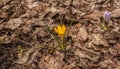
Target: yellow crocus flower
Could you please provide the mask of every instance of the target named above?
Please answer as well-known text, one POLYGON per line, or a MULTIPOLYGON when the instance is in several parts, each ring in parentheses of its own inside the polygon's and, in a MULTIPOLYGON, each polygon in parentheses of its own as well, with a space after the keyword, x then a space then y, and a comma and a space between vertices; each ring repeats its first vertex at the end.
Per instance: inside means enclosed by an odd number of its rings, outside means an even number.
POLYGON ((54 28, 55 32, 57 32, 63 40, 66 30, 66 28, 64 24, 61 26, 59 24, 57 28, 54 28))

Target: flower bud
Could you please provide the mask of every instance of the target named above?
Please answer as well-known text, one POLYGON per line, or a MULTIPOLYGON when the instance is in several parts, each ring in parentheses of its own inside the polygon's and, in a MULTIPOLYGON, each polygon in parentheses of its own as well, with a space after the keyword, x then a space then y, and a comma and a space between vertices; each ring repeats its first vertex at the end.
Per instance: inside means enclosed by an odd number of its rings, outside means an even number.
POLYGON ((108 9, 105 13, 104 11, 104 16, 103 16, 105 21, 108 22, 110 20, 111 16, 111 12, 109 12, 108 9))

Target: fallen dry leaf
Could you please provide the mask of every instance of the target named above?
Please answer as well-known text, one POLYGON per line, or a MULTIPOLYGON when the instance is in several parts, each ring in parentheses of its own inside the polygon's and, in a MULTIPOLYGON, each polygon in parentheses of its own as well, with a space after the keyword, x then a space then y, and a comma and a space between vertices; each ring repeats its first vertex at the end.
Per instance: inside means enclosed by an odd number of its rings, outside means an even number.
POLYGON ((104 15, 103 14, 102 12, 94 12, 88 15, 84 16, 84 18, 97 21, 100 21, 100 17, 104 15))
POLYGON ((118 18, 119 16, 120 18, 120 8, 113 10, 112 13, 112 17, 118 18))
POLYGON ((80 35, 83 41, 85 41, 88 37, 87 31, 85 30, 86 29, 81 27, 79 30, 78 34, 76 35, 80 35))
POLYGON ((43 68, 43 67, 47 69, 61 69, 63 64, 59 62, 62 60, 58 60, 54 57, 50 55, 48 55, 44 57, 44 60, 43 58, 39 64, 39 68, 43 68))
POLYGON ((102 45, 106 47, 110 46, 109 45, 107 41, 108 40, 105 40, 103 36, 99 34, 92 34, 93 38, 94 38, 92 42, 93 44, 98 45, 102 45))
POLYGON ((114 64, 115 63, 111 60, 105 60, 99 63, 99 64, 101 68, 112 68, 114 64))
MULTIPOLYGON (((35 55, 37 50, 38 51, 40 48, 41 47, 32 47, 32 48, 25 52, 23 56, 18 56, 18 59, 14 61, 14 63, 21 64, 25 64, 28 60, 29 59, 31 54, 35 52, 35 54, 33 54, 32 60, 35 55)), ((18 53, 18 55, 20 54, 22 53, 18 53)))
POLYGON ((84 58, 88 59, 92 61, 97 61, 99 57, 98 55, 93 55, 92 53, 88 53, 88 52, 77 49, 76 48, 75 55, 76 55, 80 57, 80 58, 84 58))
POLYGON ((6 27, 12 29, 13 30, 17 28, 21 25, 23 24, 22 19, 20 18, 14 18, 16 19, 12 19, 9 21, 8 22, 6 25, 6 27))

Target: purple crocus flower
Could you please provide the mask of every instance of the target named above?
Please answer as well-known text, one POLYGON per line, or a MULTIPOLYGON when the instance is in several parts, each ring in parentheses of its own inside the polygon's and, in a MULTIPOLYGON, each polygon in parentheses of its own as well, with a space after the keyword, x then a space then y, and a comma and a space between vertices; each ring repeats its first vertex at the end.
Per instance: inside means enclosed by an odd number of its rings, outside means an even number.
POLYGON ((111 16, 111 12, 109 12, 108 9, 105 13, 104 11, 104 16, 103 16, 105 21, 108 22, 110 20, 111 16))

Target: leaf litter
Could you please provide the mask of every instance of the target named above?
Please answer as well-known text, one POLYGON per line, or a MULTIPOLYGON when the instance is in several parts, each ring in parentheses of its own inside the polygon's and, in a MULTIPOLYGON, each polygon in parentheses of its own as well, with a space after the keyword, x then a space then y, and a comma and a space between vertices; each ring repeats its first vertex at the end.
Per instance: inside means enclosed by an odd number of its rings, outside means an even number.
POLYGON ((120 10, 120 6, 119 8, 120 2, 117 0, 113 1, 109 0, 60 0, 9 0, 1 0, 0 3, 0 68, 7 69, 39 69, 119 69, 120 63, 120 22, 119 18, 120 18, 119 12, 120 10), (52 29, 52 28, 60 23, 60 19, 67 26, 67 30, 69 30, 68 36, 66 38, 66 51, 64 52, 60 52, 55 42, 51 35, 47 29, 46 24, 52 29), (101 24, 101 19, 103 15, 106 10, 108 10, 112 13, 112 17, 108 23, 109 29, 108 31, 102 31, 102 30, 99 25, 101 24), (18 52, 18 46, 21 46, 21 50, 25 48, 25 50, 22 54, 18 52), (72 22, 72 25, 69 24, 72 22))

